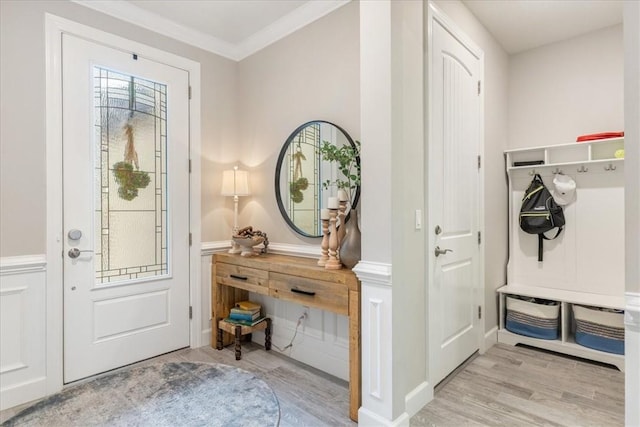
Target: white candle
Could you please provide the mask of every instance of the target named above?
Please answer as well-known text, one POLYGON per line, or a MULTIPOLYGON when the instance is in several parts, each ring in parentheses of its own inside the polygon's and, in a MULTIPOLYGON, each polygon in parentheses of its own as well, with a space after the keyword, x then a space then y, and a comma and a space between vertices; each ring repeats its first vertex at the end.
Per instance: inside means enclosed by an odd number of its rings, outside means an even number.
POLYGON ((337 197, 329 197, 328 200, 328 208, 331 209, 338 209, 338 201, 337 197))
POLYGON ((327 209, 323 208, 322 210, 321 208, 321 220, 329 220, 330 218, 329 209, 327 209))
POLYGON ((339 202, 340 201, 348 201, 348 197, 347 193, 344 189, 340 189, 337 194, 339 202))

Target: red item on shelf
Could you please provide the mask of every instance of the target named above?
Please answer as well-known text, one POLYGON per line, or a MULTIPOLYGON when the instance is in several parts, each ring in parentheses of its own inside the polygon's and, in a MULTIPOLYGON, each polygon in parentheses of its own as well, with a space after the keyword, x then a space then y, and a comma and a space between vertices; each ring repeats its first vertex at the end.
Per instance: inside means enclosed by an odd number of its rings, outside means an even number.
POLYGON ((603 139, 622 137, 624 136, 624 132, 605 132, 601 133, 598 133, 578 136, 576 141, 579 142, 589 141, 603 139))

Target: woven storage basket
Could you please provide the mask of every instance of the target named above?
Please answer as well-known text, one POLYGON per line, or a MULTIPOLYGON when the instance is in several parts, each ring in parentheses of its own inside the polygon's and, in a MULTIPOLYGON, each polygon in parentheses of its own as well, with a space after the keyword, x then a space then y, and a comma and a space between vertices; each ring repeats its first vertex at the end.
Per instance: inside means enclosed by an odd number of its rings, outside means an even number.
POLYGON ((575 339, 578 344, 601 351, 618 354, 624 354, 624 312, 619 310, 611 311, 604 311, 600 309, 586 306, 574 305, 573 308, 574 317, 576 322, 576 332, 575 339))
POLYGON ((552 305, 548 305, 524 300, 508 296, 506 298, 507 311, 506 320, 506 329, 517 334, 543 339, 558 339, 558 322, 560 309, 560 305, 556 302, 552 305))

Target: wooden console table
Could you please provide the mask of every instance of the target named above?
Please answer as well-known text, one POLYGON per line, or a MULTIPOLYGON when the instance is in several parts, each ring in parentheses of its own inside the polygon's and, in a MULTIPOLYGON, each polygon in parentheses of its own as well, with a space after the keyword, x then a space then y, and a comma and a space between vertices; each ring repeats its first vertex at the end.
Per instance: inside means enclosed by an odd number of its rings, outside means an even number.
MULTIPOLYGON (((217 322, 227 317, 235 302, 248 299, 248 293, 252 292, 347 316, 349 317, 349 381, 350 403, 349 417, 356 422, 361 399, 360 390, 361 386, 360 313, 360 283, 353 272, 347 269, 337 270, 328 270, 317 266, 317 260, 308 258, 269 254, 252 257, 246 257, 225 253, 215 253, 212 259, 212 346, 216 341, 217 322)), ((224 344, 231 343, 233 338, 230 334, 225 333, 224 344)))

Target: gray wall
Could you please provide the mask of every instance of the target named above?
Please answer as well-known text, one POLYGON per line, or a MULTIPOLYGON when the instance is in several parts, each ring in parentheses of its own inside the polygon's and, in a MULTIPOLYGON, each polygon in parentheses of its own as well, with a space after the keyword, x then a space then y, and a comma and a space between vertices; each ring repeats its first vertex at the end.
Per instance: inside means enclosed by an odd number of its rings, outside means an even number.
POLYGON ((340 126, 354 139, 360 139, 359 68, 359 2, 352 2, 346 5, 247 58, 239 62, 238 85, 238 100, 239 110, 238 133, 243 155, 238 160, 250 170, 252 196, 241 199, 240 224, 251 225, 267 232, 272 242, 317 245, 319 254, 320 239, 304 238, 293 231, 281 217, 275 198, 274 177, 278 154, 287 138, 299 125, 312 120, 326 120, 340 126))
POLYGON ((41 254, 46 253, 45 84, 45 51, 44 14, 47 12, 200 62, 201 66, 202 104, 202 181, 203 241, 221 239, 228 234, 209 213, 218 211, 224 200, 213 195, 212 181, 220 174, 220 162, 231 161, 237 157, 236 119, 237 63, 115 19, 67 1, 24 1, 2 0, 0 4, 0 61, 2 65, 0 76, 0 229, 0 257, 41 254))

